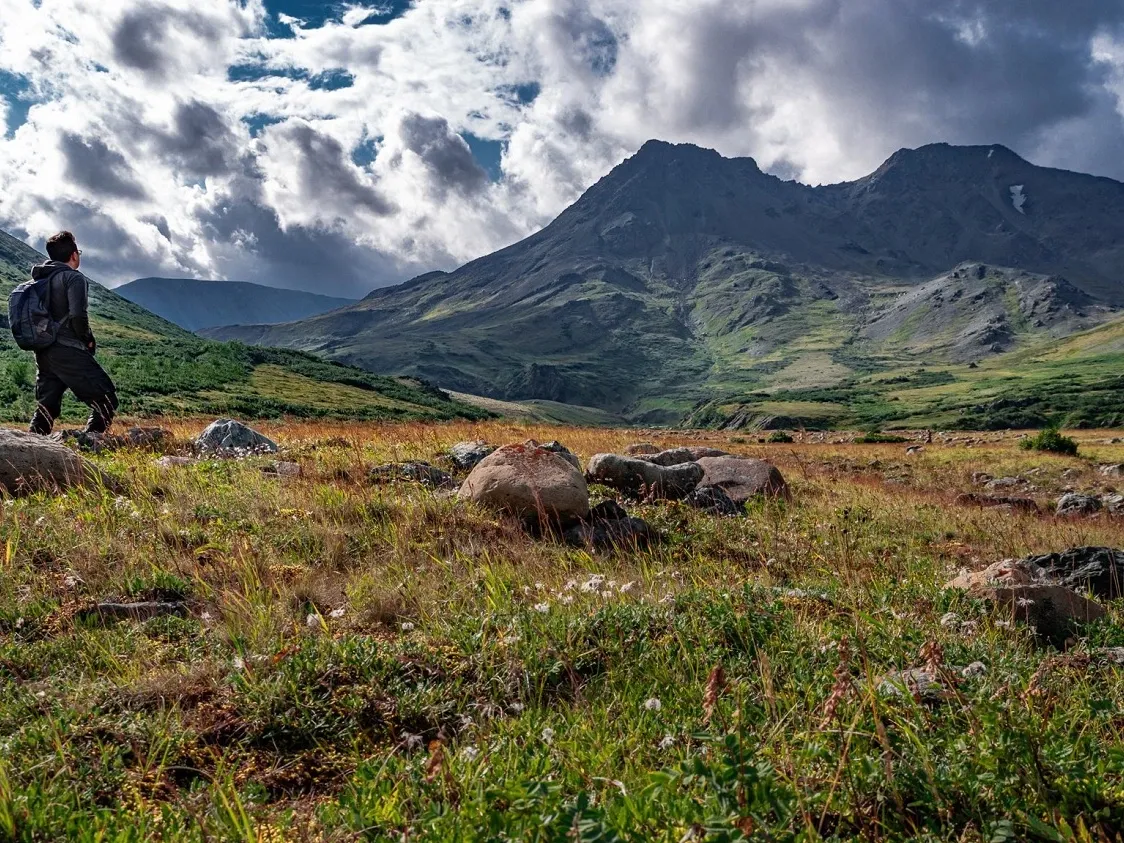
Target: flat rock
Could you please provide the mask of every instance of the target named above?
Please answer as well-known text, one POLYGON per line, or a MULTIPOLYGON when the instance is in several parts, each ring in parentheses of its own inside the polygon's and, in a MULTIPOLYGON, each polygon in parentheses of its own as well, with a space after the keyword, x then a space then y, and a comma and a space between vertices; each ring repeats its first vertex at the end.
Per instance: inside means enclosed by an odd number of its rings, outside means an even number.
POLYGON ((1039 512, 1038 504, 1033 500, 1025 497, 985 495, 966 493, 957 496, 955 502, 960 505, 971 506, 976 506, 984 508, 1008 508, 1015 511, 1030 512, 1034 513, 1039 512))
POLYGON ((423 461, 410 461, 376 466, 371 468, 368 473, 369 482, 377 484, 397 482, 401 481, 418 483, 433 488, 447 488, 456 485, 452 477, 446 472, 423 461))
POLYGON ((471 472, 458 492, 458 498, 472 501, 484 507, 525 519, 535 519, 552 524, 566 524, 586 519, 590 511, 588 486, 580 470, 559 454, 543 448, 532 442, 502 446, 480 462, 471 472))
POLYGON ((586 474, 587 481, 610 487, 634 499, 643 498, 677 500, 684 498, 698 485, 703 475, 703 469, 697 462, 690 462, 669 466, 661 466, 643 459, 613 454, 597 454, 590 461, 586 474))
POLYGON ((735 504, 743 505, 752 498, 762 495, 769 497, 789 499, 790 495, 786 482, 777 468, 767 461, 733 456, 702 457, 695 462, 704 470, 699 485, 722 488, 735 504))
POLYGON ((197 450, 206 453, 221 454, 226 453, 237 454, 276 453, 279 449, 277 444, 257 431, 240 422, 230 419, 218 419, 210 424, 195 441, 197 450))
POLYGON ((483 440, 465 441, 454 444, 449 450, 447 456, 456 470, 465 472, 470 471, 484 459, 496 450, 496 446, 490 445, 483 440))
POLYGON ((42 491, 60 491, 75 486, 100 484, 112 487, 113 482, 95 466, 71 449, 60 443, 39 435, 10 429, 0 429, 0 487, 10 495, 22 495, 42 491))

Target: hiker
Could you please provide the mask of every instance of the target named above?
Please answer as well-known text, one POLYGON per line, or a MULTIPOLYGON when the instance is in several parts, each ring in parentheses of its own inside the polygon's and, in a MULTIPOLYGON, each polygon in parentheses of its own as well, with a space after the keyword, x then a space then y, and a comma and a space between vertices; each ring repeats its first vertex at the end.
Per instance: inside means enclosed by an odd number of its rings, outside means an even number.
POLYGON ((88 279, 79 269, 82 254, 71 231, 62 231, 47 239, 46 248, 50 260, 33 268, 31 282, 18 288, 9 301, 11 326, 18 345, 35 351, 37 370, 35 389, 37 408, 30 424, 30 432, 45 435, 51 433, 55 419, 59 416, 64 393, 69 388, 78 399, 91 408, 85 431, 101 435, 108 430, 118 405, 115 387, 109 376, 95 359, 96 345, 88 320, 88 279), (39 298, 28 298, 26 303, 18 300, 19 290, 27 288, 38 292, 39 298), (36 307, 45 308, 48 318, 36 307))

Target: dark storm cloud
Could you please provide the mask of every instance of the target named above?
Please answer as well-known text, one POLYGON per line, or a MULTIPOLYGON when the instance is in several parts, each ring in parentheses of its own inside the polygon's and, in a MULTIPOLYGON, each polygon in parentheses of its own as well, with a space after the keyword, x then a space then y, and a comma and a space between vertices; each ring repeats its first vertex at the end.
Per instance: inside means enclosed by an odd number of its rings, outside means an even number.
POLYGON ((340 142, 329 135, 321 132, 304 123, 297 123, 282 130, 300 151, 299 174, 302 194, 308 197, 323 197, 324 201, 337 205, 362 207, 378 215, 386 215, 394 212, 395 206, 376 189, 362 180, 357 169, 340 142))
POLYGON ((220 249, 222 271, 227 278, 265 284, 271 286, 359 298, 372 290, 421 271, 418 267, 402 268, 391 259, 369 248, 358 244, 345 233, 295 226, 282 229, 275 212, 255 202, 240 200, 201 213, 199 219, 209 239, 220 249))
POLYGON ((172 158, 178 169, 196 177, 212 176, 227 173, 236 165, 239 151, 237 139, 223 116, 209 105, 194 100, 177 106, 171 130, 167 132, 156 132, 155 139, 158 151, 167 157, 172 158))
POLYGON ((121 153, 108 147, 102 140, 96 138, 84 139, 72 133, 65 133, 60 137, 59 145, 66 162, 66 178, 90 190, 93 194, 128 199, 143 199, 148 196, 134 171, 121 153))
POLYGON ((446 119, 442 117, 427 117, 417 114, 409 114, 401 121, 400 134, 403 144, 421 158, 435 178, 441 192, 451 189, 467 194, 476 193, 488 183, 488 175, 474 157, 466 141, 451 129, 446 119))
POLYGON ((174 63, 175 58, 167 49, 165 41, 171 28, 185 28, 200 36, 216 40, 221 34, 214 22, 201 15, 181 12, 158 5, 142 5, 127 12, 110 35, 114 58, 121 64, 159 76, 165 76, 174 63))

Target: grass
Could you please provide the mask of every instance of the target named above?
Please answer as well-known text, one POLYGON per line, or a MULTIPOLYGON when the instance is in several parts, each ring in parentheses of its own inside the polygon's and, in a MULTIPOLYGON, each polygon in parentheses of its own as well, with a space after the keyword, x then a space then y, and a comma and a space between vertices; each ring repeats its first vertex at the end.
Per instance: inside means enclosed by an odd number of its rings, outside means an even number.
MULTIPOLYGON (((1101 489, 1097 462, 1124 462, 1124 448, 1103 434, 1076 434, 1086 459, 1020 450, 1014 435, 963 435, 906 456, 903 445, 818 444, 798 433, 793 443, 748 444, 718 433, 659 434, 657 444, 711 444, 776 461, 794 489, 791 504, 751 506, 744 518, 716 519, 675 503, 631 507, 668 536, 656 549, 605 556, 530 539, 511 523, 412 485, 370 487, 360 481, 370 463, 434 456, 459 439, 559 439, 584 457, 636 441, 638 432, 492 422, 375 424, 289 420, 261 425, 304 470, 300 478, 278 479, 260 471, 264 458, 160 470, 150 454, 124 453, 96 458, 123 487, 6 501, 0 524, 0 840, 814 840, 819 839, 1108 840, 1124 823, 1124 673, 1079 657, 1088 647, 1124 645, 1124 616, 1116 603, 1068 655, 1038 646, 1026 631, 939 586, 961 567, 1081 544, 1124 545, 1124 521, 1067 519, 975 509, 953 503, 977 471, 1031 477, 1043 502, 1067 487, 1101 489), (987 673, 963 682, 948 701, 930 705, 877 691, 883 674, 927 660, 958 666, 982 661, 987 673), (188 615, 105 624, 83 619, 82 608, 106 599, 182 599, 188 615)), ((203 424, 184 420, 174 432, 192 436, 203 424)))

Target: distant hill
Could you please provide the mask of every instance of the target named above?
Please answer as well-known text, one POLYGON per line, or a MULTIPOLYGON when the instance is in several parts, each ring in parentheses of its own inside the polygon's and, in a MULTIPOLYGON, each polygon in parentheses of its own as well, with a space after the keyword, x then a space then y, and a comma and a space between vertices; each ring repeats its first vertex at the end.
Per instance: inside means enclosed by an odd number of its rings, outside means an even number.
MULTIPOLYGON (((763 173, 752 159, 726 159, 710 149, 652 141, 608 174, 546 228, 519 243, 448 273, 430 273, 402 285, 376 290, 355 305, 285 325, 218 328, 207 335, 263 345, 298 348, 378 371, 417 375, 450 389, 511 401, 544 400, 593 407, 645 422, 757 423, 775 415, 797 424, 888 423, 930 418, 911 402, 890 402, 880 385, 857 406, 824 400, 827 390, 867 382, 880 384, 915 370, 975 365, 1096 327, 1124 307, 1124 185, 1113 180, 1035 166, 1003 146, 957 147, 941 144, 897 152, 870 176, 848 183, 813 188, 763 173), (752 409, 779 392, 789 396, 760 413, 752 409)), ((955 406, 957 374, 941 398, 955 406)))
POLYGON ((302 291, 280 289, 244 282, 149 277, 135 280, 114 289, 115 293, 190 331, 239 324, 271 324, 297 320, 327 312, 354 303, 353 299, 331 297, 302 291))
MULTIPOLYGON (((91 322, 99 343, 98 358, 116 381, 122 400, 122 412, 131 415, 234 415, 248 418, 290 415, 313 417, 392 419, 421 419, 478 418, 489 415, 485 410, 454 400, 440 390, 416 380, 381 376, 297 352, 210 341, 196 336, 96 283, 91 283, 91 322)), ((35 371, 33 355, 16 347, 7 326, 5 312, 0 329, 0 421, 26 421, 35 407, 32 387, 35 371)), ((14 237, 0 231, 0 293, 5 299, 14 285, 27 279, 30 267, 46 258, 14 237)), ((81 419, 86 411, 68 395, 63 418, 81 419)))

